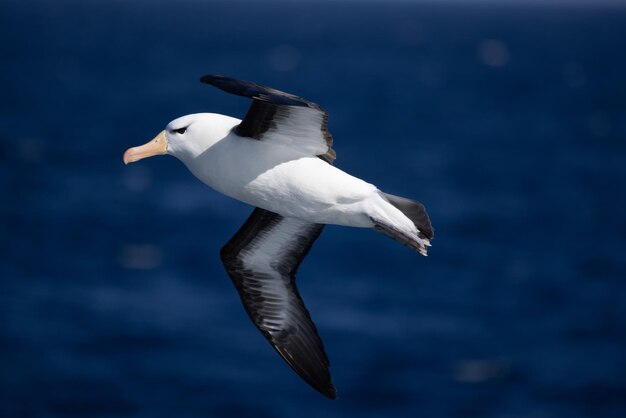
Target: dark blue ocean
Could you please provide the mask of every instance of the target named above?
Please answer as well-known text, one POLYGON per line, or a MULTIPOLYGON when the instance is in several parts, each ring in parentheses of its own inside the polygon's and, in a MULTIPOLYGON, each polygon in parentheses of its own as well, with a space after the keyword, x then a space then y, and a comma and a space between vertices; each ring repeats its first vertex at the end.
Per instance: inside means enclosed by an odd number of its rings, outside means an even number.
POLYGON ((225 2, 193 1, 4 1, 0 14, 0 417, 409 417, 566 418, 626 417, 626 6, 497 6, 492 3, 225 2), (124 167, 121 157, 126 148, 147 142, 173 118, 195 112, 216 112, 242 117, 249 102, 197 82, 199 77, 212 72, 258 82, 308 98, 328 110, 339 167, 390 192, 424 202, 437 232, 427 259, 370 230, 328 226, 299 270, 298 285, 326 346, 339 399, 331 402, 310 388, 288 368, 250 322, 219 259, 219 249, 243 223, 252 209, 204 187, 175 159, 162 156, 124 167))

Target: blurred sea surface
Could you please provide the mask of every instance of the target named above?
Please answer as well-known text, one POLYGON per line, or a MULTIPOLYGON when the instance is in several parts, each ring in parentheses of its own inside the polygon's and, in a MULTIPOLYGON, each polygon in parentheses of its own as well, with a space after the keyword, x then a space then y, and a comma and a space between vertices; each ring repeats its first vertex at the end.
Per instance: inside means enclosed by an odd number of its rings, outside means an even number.
POLYGON ((625 417, 626 409, 626 7, 467 4, 202 2, 8 1, 0 9, 1 86, 0 117, 0 417, 369 417, 392 416, 459 417, 625 417), (175 159, 160 157, 124 167, 120 157, 126 148, 147 142, 171 120, 188 113, 214 112, 243 117, 249 102, 200 84, 197 78, 208 73, 223 74, 272 86, 310 99, 327 109, 338 156, 335 165, 392 193, 423 201, 437 231, 427 259, 372 231, 328 226, 299 270, 298 286, 325 343, 340 398, 332 403, 308 387, 283 362, 250 323, 219 260, 219 250, 244 221, 252 209, 206 188, 175 159))

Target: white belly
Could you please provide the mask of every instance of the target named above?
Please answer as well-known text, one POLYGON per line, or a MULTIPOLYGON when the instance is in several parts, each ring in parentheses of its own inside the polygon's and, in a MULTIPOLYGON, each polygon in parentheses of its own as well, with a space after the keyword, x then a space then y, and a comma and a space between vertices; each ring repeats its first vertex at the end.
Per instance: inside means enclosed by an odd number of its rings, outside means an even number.
POLYGON ((245 191, 250 203, 285 216, 291 216, 319 223, 328 223, 352 226, 371 226, 371 222, 364 212, 363 203, 370 195, 376 191, 375 187, 336 168, 316 157, 304 157, 299 159, 286 162, 276 166, 260 175, 245 187, 245 191))
POLYGON ((372 224, 363 207, 365 201, 378 191, 376 187, 344 172, 316 157, 301 155, 286 147, 270 145, 271 143, 242 138, 225 138, 222 144, 217 144, 207 153, 186 166, 203 182, 220 192, 249 204, 286 216, 295 217, 318 223, 326 223, 369 228, 372 224))

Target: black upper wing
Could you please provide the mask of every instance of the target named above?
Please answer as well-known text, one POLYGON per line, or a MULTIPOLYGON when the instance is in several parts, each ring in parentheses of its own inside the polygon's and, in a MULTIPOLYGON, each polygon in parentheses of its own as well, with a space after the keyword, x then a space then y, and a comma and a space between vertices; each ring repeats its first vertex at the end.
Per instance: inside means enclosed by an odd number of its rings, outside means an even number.
POLYGON ((303 379, 317 390, 327 396, 334 399, 337 395, 328 369, 329 363, 322 342, 296 287, 295 274, 300 264, 323 229, 323 225, 310 223, 293 218, 286 218, 272 212, 256 208, 246 222, 229 242, 221 249, 221 257, 228 273, 236 287, 249 317, 282 357, 303 379))
POLYGON ((271 88, 254 83, 217 75, 208 75, 201 78, 203 83, 209 84, 229 93, 253 99, 251 106, 241 123, 235 129, 235 133, 241 136, 281 143, 300 150, 309 155, 317 155, 331 163, 335 159, 336 154, 332 147, 333 142, 332 137, 328 130, 328 114, 320 106, 303 98, 271 88))

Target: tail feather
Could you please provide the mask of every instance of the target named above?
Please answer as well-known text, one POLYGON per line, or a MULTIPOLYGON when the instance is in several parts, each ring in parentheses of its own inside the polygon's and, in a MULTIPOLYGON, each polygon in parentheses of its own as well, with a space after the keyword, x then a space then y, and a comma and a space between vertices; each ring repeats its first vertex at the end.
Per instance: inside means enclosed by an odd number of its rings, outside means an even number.
POLYGON ((430 240, 434 238, 434 230, 430 221, 429 217, 423 204, 413 200, 381 192, 381 194, 385 199, 399 210, 413 222, 418 231, 418 236, 423 239, 430 240))
POLYGON ((379 219, 373 217, 369 217, 374 224, 374 230, 378 231, 400 243, 416 251, 425 256, 427 256, 427 249, 430 245, 429 239, 412 236, 388 223, 379 219))

